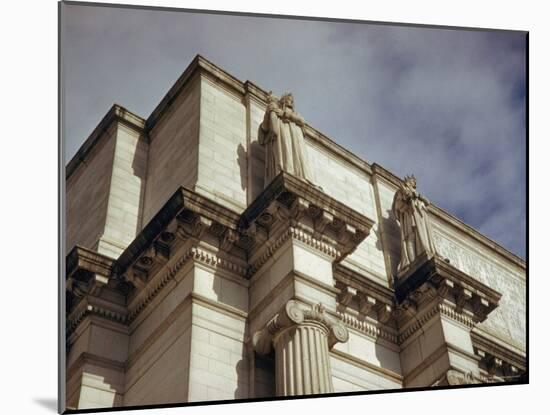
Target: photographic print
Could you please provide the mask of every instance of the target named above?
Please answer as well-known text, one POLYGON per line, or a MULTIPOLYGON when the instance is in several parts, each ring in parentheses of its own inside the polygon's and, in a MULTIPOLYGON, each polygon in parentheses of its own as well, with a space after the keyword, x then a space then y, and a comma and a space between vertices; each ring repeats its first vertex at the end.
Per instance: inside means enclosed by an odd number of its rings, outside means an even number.
POLYGON ((60 127, 63 177, 62 278, 61 403, 67 411, 137 408, 393 391, 528 383, 526 290, 527 32, 417 25, 61 2, 60 7, 60 127))

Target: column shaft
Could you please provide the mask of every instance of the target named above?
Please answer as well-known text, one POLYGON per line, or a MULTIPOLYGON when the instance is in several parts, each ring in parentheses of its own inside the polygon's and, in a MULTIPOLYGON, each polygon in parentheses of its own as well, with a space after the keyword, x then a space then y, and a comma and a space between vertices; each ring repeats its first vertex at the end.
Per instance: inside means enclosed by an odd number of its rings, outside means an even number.
POLYGON ((326 328, 320 325, 310 323, 291 327, 280 332, 274 339, 276 362, 276 395, 283 396, 306 394, 318 394, 329 393, 333 391, 329 360, 328 333, 326 328))

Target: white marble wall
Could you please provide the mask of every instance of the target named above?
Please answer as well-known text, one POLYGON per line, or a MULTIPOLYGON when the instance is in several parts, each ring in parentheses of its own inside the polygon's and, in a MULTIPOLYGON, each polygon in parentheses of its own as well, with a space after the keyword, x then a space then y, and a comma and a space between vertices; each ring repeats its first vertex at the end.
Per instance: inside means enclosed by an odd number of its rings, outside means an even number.
POLYGON ((105 229, 98 246, 98 251, 113 258, 117 258, 134 239, 142 227, 142 211, 147 169, 148 140, 145 135, 119 122, 117 128, 114 155, 105 229))
POLYGON ((198 162, 198 175, 196 183, 196 191, 236 211, 241 211, 245 209, 247 204, 246 196, 247 182, 247 163, 246 150, 247 144, 246 121, 246 110, 242 97, 213 83, 204 77, 201 81, 200 110, 200 124, 198 162))
POLYGON ((434 236, 437 252, 449 259, 451 264, 490 287, 496 290, 502 294, 499 307, 490 314, 487 320, 478 326, 482 330, 524 351, 526 344, 526 282, 525 271, 507 261, 497 254, 484 247, 478 242, 460 233, 438 220, 434 219, 434 236))
POLYGON ((87 156, 86 162, 79 165, 67 181, 67 234, 66 247, 68 252, 77 244, 94 250, 116 259, 141 229, 141 215, 146 176, 148 144, 146 135, 115 120, 87 156))
POLYGON ((68 179, 66 185, 66 244, 67 254, 76 244, 89 248, 96 249, 99 239, 103 234, 106 220, 110 181, 112 176, 116 131, 116 126, 112 125, 99 140, 88 156, 85 164, 81 163, 68 179))
POLYGON ((148 160, 147 180, 143 213, 143 223, 145 226, 180 186, 193 187, 197 180, 198 158, 198 146, 200 98, 200 84, 196 78, 185 86, 179 95, 150 132, 150 146, 148 160))

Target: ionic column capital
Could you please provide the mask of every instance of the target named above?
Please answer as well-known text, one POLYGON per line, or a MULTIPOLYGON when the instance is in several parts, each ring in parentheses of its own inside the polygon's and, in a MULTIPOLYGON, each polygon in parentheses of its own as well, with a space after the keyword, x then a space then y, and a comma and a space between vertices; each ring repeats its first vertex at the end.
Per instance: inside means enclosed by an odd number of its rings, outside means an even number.
POLYGON ((326 332, 329 349, 339 342, 347 342, 349 334, 345 326, 334 320, 326 314, 324 306, 321 303, 314 305, 309 309, 305 309, 296 301, 290 299, 282 308, 266 325, 263 329, 258 331, 254 334, 252 339, 254 350, 260 354, 268 354, 271 350, 274 337, 286 329, 295 326, 309 323, 313 323, 320 326, 326 332))

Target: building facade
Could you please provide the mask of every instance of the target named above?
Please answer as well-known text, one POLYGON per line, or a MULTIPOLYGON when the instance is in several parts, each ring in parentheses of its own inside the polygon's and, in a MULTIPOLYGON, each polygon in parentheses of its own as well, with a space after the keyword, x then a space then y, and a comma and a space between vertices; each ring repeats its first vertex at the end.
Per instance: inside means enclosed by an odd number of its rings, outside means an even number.
POLYGON ((77 409, 239 399, 494 382, 526 381, 526 262, 418 195, 413 178, 400 179, 379 165, 363 161, 312 127, 297 113, 290 93, 278 98, 249 81, 242 82, 198 55, 146 120, 115 104, 66 167, 66 347, 66 406, 77 409))

